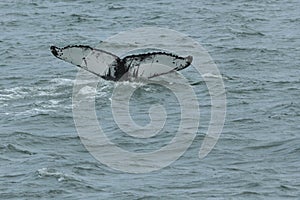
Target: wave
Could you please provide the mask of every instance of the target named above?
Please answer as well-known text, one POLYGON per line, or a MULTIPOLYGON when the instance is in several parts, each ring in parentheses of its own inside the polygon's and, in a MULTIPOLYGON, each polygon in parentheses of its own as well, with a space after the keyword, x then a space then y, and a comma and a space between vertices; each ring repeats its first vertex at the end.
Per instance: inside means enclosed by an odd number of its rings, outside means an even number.
POLYGON ((2 153, 7 155, 7 154, 11 155, 11 153, 17 153, 31 155, 37 154, 36 153, 27 149, 25 149, 15 144, 10 144, 9 142, 9 144, 1 146, 0 145, 0 150, 2 153))
POLYGON ((58 182, 72 180, 77 180, 74 177, 65 173, 64 173, 52 168, 48 168, 47 167, 39 169, 36 171, 38 175, 38 177, 42 178, 47 177, 52 177, 56 178, 58 182))

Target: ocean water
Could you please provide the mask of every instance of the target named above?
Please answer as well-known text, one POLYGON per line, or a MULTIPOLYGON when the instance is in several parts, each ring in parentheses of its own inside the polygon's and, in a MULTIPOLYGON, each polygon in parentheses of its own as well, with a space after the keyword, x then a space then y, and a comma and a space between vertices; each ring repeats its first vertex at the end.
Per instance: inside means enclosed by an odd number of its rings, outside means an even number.
MULTIPOLYGON (((299 0, 267 1, 253 1, 239 0, 227 2, 211 1, 127 1, 117 1, 105 0, 96 2, 87 0, 69 1, 36 1, 32 0, 18 1, 5 0, 0 3, 0 69, 0 199, 193 199, 298 199, 300 195, 300 124, 300 63, 299 59, 300 51, 300 4, 299 0), (114 170, 98 161, 90 154, 81 142, 75 127, 72 109, 72 95, 74 82, 78 69, 53 57, 49 50, 50 45, 65 46, 71 44, 81 44, 96 46, 103 40, 122 31, 138 28, 145 26, 154 26, 171 29, 184 33, 200 43, 208 51, 220 70, 226 88, 227 104, 226 121, 220 138, 214 149, 203 159, 198 159, 198 150, 207 130, 210 117, 210 97, 206 86, 201 76, 195 74, 191 67, 181 72, 189 81, 199 100, 201 115, 200 125, 195 139, 189 149, 177 160, 163 169, 149 173, 135 174, 114 170)), ((159 103, 165 107, 168 117, 166 124, 160 135, 152 140, 134 140, 123 134, 113 122, 110 112, 110 100, 115 84, 107 81, 100 81, 97 89, 96 100, 97 116, 110 139, 125 149, 132 151, 153 151, 165 145, 172 137, 178 127, 180 112, 175 96, 167 89, 155 84, 143 85, 137 89, 132 98, 131 105, 132 117, 141 127, 149 123, 148 109, 153 104, 159 103)), ((128 83, 128 87, 138 87, 133 83, 128 83)))

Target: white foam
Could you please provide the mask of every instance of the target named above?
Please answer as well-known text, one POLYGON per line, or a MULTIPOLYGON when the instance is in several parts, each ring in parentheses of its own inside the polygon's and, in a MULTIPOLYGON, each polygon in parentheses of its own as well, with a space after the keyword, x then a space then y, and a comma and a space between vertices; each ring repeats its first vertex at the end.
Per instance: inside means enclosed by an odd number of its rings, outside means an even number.
POLYGON ((49 82, 53 82, 58 84, 59 85, 72 85, 74 82, 75 81, 71 79, 61 78, 55 78, 53 79, 49 82))
POLYGON ((115 87, 120 86, 118 85, 122 85, 129 86, 135 88, 141 87, 145 85, 147 85, 143 82, 133 82, 127 81, 123 81, 121 82, 117 82, 115 83, 115 87))
POLYGON ((37 172, 39 177, 43 177, 52 176, 56 178, 58 178, 56 179, 60 182, 66 179, 67 175, 61 172, 56 171, 55 169, 41 168, 42 169, 38 169, 37 172))
POLYGON ((201 76, 204 78, 223 78, 219 76, 211 73, 206 73, 201 76))
POLYGON ((51 113, 56 112, 56 110, 46 109, 32 108, 34 109, 27 110, 22 112, 16 113, 15 112, 15 116, 32 116, 42 114, 47 114, 51 113))
POLYGON ((60 101, 52 99, 53 100, 49 100, 49 102, 53 105, 57 105, 60 101))
POLYGON ((79 95, 83 95, 94 94, 95 92, 95 88, 88 86, 84 86, 84 87, 80 89, 78 93, 79 95))

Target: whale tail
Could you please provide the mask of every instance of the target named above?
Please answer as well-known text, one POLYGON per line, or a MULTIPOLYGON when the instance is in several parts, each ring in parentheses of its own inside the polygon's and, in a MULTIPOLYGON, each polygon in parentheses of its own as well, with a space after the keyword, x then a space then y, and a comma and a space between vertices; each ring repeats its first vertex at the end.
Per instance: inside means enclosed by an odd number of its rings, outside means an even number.
POLYGON ((122 80, 130 78, 140 78, 147 79, 169 73, 173 71, 178 71, 183 69, 187 67, 191 64, 193 59, 192 56, 182 57, 174 54, 163 52, 156 52, 132 55, 129 55, 121 59, 117 56, 109 52, 102 50, 93 48, 89 46, 81 45, 74 45, 61 48, 53 46, 50 47, 52 54, 56 57, 86 70, 107 80, 111 80, 116 81, 121 79, 122 80))

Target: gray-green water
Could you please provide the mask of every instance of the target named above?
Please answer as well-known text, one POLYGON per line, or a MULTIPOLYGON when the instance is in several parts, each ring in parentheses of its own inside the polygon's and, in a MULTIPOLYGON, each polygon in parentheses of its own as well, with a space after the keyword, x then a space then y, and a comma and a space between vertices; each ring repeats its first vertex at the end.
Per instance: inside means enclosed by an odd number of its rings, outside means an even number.
MULTIPOLYGON (((300 195, 300 138, 299 134, 300 108, 300 64, 299 60, 300 50, 300 2, 296 0, 270 1, 246 1, 242 0, 229 2, 209 1, 100 1, 7 1, 0 2, 0 57, 1 61, 0 92, 0 199, 158 199, 182 199, 186 197, 194 199, 297 199, 300 195), (143 26, 156 26, 173 29, 186 34, 202 44, 208 51, 217 64, 223 76, 227 94, 227 115, 225 125, 220 139, 212 152, 203 160, 198 160, 198 150, 207 128, 210 117, 210 105, 208 91, 201 77, 194 75, 192 69, 185 69, 182 73, 187 77, 200 100, 201 120, 196 139, 186 153, 170 166, 156 172, 145 174, 129 174, 113 170, 94 159, 83 146, 77 134, 72 115, 72 90, 77 68, 53 58, 49 50, 50 45, 64 46, 70 44, 84 44, 94 46, 100 41, 121 31, 137 28, 143 26)), ((139 89, 132 100, 134 117, 142 126, 150 120, 147 111, 152 102, 159 102, 165 105, 171 116, 164 130, 167 137, 162 137, 162 143, 149 141, 146 151, 158 148, 167 142, 178 125, 179 110, 174 100, 171 92, 158 86, 150 85, 139 89)), ((134 147, 112 122, 110 118, 103 117, 102 112, 109 116, 110 98, 114 86, 112 82, 100 81, 97 96, 97 110, 104 127, 110 134, 112 140, 128 150, 142 150, 147 143, 137 143, 134 147)))

